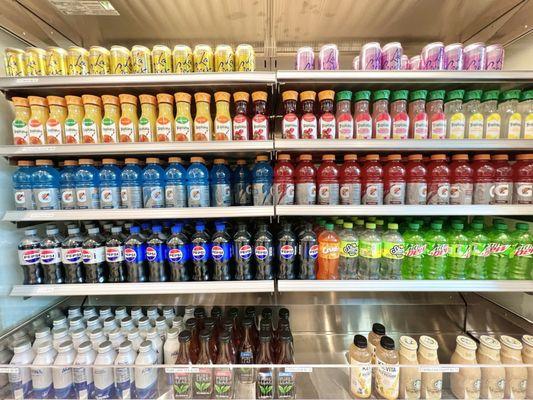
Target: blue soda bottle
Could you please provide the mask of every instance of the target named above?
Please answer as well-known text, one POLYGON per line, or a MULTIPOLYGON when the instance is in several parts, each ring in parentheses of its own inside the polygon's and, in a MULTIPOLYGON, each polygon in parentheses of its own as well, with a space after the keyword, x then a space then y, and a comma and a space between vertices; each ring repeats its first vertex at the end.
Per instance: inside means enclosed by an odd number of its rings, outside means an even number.
POLYGON ((191 164, 187 170, 187 181, 188 203, 188 207, 209 207, 210 202, 209 199, 209 173, 204 160, 202 157, 191 157, 191 164))
POLYGON ((169 279, 166 269, 165 254, 166 256, 166 237, 162 234, 162 225, 154 225, 152 228, 153 234, 146 240, 146 256, 150 282, 167 282, 169 279))
POLYGON ((102 167, 99 172, 100 182, 100 204, 102 209, 116 209, 120 207, 120 196, 121 176, 121 172, 117 165, 116 159, 113 159, 106 158, 102 160, 102 167))
POLYGON ((60 203, 61 209, 65 210, 76 209, 76 174, 78 163, 76 160, 65 160, 64 165, 60 172, 60 203))
POLYGON ((170 269, 171 281, 177 282, 180 281, 186 281, 190 280, 190 275, 188 270, 189 252, 188 238, 183 232, 183 225, 179 223, 171 227, 171 235, 167 240, 166 245, 167 253, 166 258, 168 261, 170 269))
POLYGON ((169 165, 165 171, 166 184, 165 189, 165 203, 167 208, 180 207, 187 207, 187 192, 186 169, 182 166, 182 161, 180 157, 169 157, 168 161, 169 165))
POLYGON ((33 210, 34 206, 32 188, 32 179, 33 165, 31 161, 19 160, 17 164, 18 168, 12 177, 13 191, 15 203, 15 210, 33 210))
POLYGON ((161 208, 165 207, 165 172, 161 166, 159 158, 153 158, 151 157, 146 159, 146 166, 143 171, 142 175, 143 181, 142 191, 143 195, 143 202, 144 208, 161 208))
POLYGON ((130 230, 130 235, 126 240, 124 244, 124 257, 126 268, 128 282, 143 282, 147 281, 145 266, 146 258, 146 244, 143 236, 140 235, 140 227, 136 226, 132 226, 130 230))
POLYGON ((252 171, 253 204, 256 206, 273 205, 272 187, 273 175, 273 170, 268 161, 268 156, 264 155, 259 155, 256 159, 256 163, 252 171))
POLYGON ((232 248, 231 237, 226 231, 224 223, 216 223, 215 226, 216 231, 213 236, 211 242, 211 257, 213 261, 214 271, 213 279, 218 281, 231 280, 230 262, 232 258, 232 248))
POLYGON ((53 166, 53 162, 50 160, 36 160, 36 168, 33 170, 32 177, 33 186, 32 184, 33 197, 36 210, 60 210, 59 191, 59 173, 53 166))
POLYGON ((234 172, 233 177, 233 201, 235 205, 240 206, 248 206, 252 205, 252 182, 250 169, 248 168, 247 161, 243 159, 239 159, 237 162, 237 166, 234 172))
POLYGON ((135 158, 125 158, 125 165, 121 173, 121 189, 120 193, 121 197, 121 207, 129 209, 143 208, 142 195, 142 170, 139 166, 139 160, 135 158))
POLYGON ((210 173, 211 191, 211 206, 216 207, 227 207, 231 206, 231 173, 229 169, 226 165, 226 161, 223 159, 215 159, 210 173))
POLYGON ((80 159, 78 168, 77 168, 75 177, 76 179, 76 203, 78 209, 98 209, 100 206, 99 188, 100 184, 99 171, 94 166, 94 161, 91 159, 80 159))
POLYGON ((202 223, 196 223, 196 231, 191 238, 191 252, 193 271, 193 280, 198 281, 206 281, 210 280, 210 272, 208 267, 208 263, 210 254, 209 236, 205 231, 205 225, 202 223))

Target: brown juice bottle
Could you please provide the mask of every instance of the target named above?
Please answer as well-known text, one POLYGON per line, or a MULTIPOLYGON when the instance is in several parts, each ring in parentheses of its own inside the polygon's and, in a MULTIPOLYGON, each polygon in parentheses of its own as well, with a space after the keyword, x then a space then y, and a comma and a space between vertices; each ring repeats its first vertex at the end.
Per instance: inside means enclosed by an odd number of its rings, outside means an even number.
POLYGON ((197 325, 197 321, 195 318, 191 318, 186 321, 185 325, 187 330, 190 331, 191 337, 189 348, 189 353, 192 363, 196 365, 197 361, 199 352, 199 339, 197 325))
POLYGON ((481 373, 480 369, 477 365, 476 353, 477 347, 476 343, 471 339, 463 335, 459 335, 456 340, 456 347, 450 361, 451 364, 465 364, 466 368, 460 368, 458 372, 450 374, 451 389, 456 398, 461 399, 479 399, 480 395, 481 377, 481 373))
MULTIPOLYGON (((523 346, 522 353, 522 357, 524 364, 533 365, 533 335, 523 335, 522 340, 523 346)), ((527 367, 528 374, 526 394, 526 398, 533 399, 533 367, 527 367)))
MULTIPOLYGON (((274 399, 274 384, 273 371, 270 366, 264 366, 266 367, 259 368, 257 372, 256 387, 256 399, 274 399)), ((263 364, 267 365, 273 363, 271 348, 271 333, 267 331, 261 331, 259 335, 260 343, 256 364, 263 364)))
POLYGON ((480 393, 482 398, 499 399, 503 399, 505 386, 505 370, 501 365, 501 360, 500 356, 501 346, 500 342, 491 336, 483 335, 480 338, 480 344, 477 353, 477 360, 480 365, 495 365, 492 367, 481 367, 481 386, 480 393))
POLYGON ((229 332, 231 338, 229 346, 230 347, 230 351, 232 362, 235 364, 237 360, 236 353, 236 349, 237 349, 234 344, 233 322, 230 318, 226 318, 222 321, 223 331, 229 332))
MULTIPOLYGON (((277 390, 277 399, 296 399, 296 385, 294 372, 287 371, 285 368, 280 368, 277 372, 276 386, 277 390)), ((292 343, 292 336, 290 332, 285 330, 280 333, 279 338, 279 354, 276 360, 276 364, 295 364, 292 343)))
MULTIPOLYGON (((368 347, 370 352, 372 356, 372 363, 375 364, 375 355, 376 349, 379 345, 381 338, 385 335, 386 331, 384 326, 379 323, 374 323, 372 327, 372 331, 368 334, 368 347)), ((374 376, 374 369, 373 374, 374 376)))
POLYGON ((235 307, 231 307, 228 313, 228 317, 232 318, 233 324, 233 339, 235 348, 239 348, 242 337, 241 327, 239 323, 239 310, 235 307))
POLYGON ((204 328, 210 331, 209 348, 212 360, 217 360, 218 348, 218 331, 215 318, 209 317, 204 319, 204 328))
POLYGON ((355 334, 353 344, 350 345, 349 353, 350 371, 350 390, 353 396, 363 399, 370 398, 372 386, 372 370, 371 361, 372 357, 367 340, 364 336, 355 334))
POLYGON ((417 400, 420 398, 421 378, 421 374, 418 367, 417 351, 418 345, 416 341, 412 337, 406 336, 401 336, 400 339, 399 362, 401 366, 400 375, 400 387, 399 391, 401 399, 417 400), (408 366, 412 364, 412 368, 408 366))
POLYGON ((421 379, 421 399, 432 400, 440 400, 442 395, 442 372, 434 371, 424 372, 423 368, 426 366, 439 365, 438 352, 438 344, 436 340, 428 336, 422 335, 419 340, 418 359, 419 366, 422 368, 421 379))
MULTIPOLYGON (((243 319, 244 334, 238 353, 238 364, 254 364, 255 356, 254 358, 255 350, 255 346, 253 340, 252 332, 253 328, 253 322, 251 318, 247 317, 243 319)), ((238 378, 241 383, 252 383, 254 379, 253 369, 249 368, 241 368, 237 370, 238 372, 238 378)))
MULTIPOLYGON (((233 398, 234 388, 235 386, 233 369, 225 367, 218 367, 214 369, 214 399, 229 399, 233 398)), ((229 345, 231 340, 229 332, 225 331, 220 334, 218 338, 218 346, 219 350, 216 362, 217 365, 227 365, 232 364, 230 349, 229 345)))
POLYGON ((501 358, 502 364, 517 365, 515 366, 505 368, 506 375, 505 388, 505 398, 516 399, 526 399, 527 379, 528 375, 527 368, 523 366, 523 362, 521 353, 523 348, 522 343, 518 340, 509 336, 503 335, 499 337, 502 345, 501 352, 501 358))
MULTIPOLYGON (((175 399, 184 398, 188 399, 192 397, 192 377, 190 372, 184 371, 174 373, 173 387, 174 397, 175 399)), ((184 365, 192 364, 189 352, 191 337, 191 331, 185 330, 178 335, 179 349, 175 364, 184 365)))
POLYGON ((245 311, 245 316, 252 319, 252 327, 251 331, 254 345, 255 350, 259 347, 259 333, 257 327, 257 320, 256 311, 254 307, 247 307, 245 311))
MULTIPOLYGON (((194 398, 199 399, 210 399, 213 391, 213 369, 209 368, 200 368, 193 375, 193 388, 194 398)), ((196 364, 203 365, 209 365, 213 363, 211 357, 209 350, 209 344, 210 332, 205 329, 199 333, 200 341, 200 349, 197 362, 196 364)))
POLYGON ((375 357, 376 361, 375 382, 375 389, 377 397, 388 400, 396 400, 399 395, 399 376, 400 372, 398 351, 396 350, 394 340, 387 336, 383 336, 380 340, 379 346, 376 347, 376 352, 375 357))

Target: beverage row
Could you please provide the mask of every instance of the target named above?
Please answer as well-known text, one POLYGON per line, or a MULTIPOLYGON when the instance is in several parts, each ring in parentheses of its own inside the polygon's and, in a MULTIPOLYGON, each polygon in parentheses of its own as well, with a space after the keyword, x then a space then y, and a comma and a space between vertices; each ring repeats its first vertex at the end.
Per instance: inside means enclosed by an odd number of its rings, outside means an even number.
POLYGON ((283 139, 409 139, 510 139, 533 139, 533 90, 509 90, 501 92, 497 90, 466 90, 459 89, 450 91, 438 90, 429 91, 425 90, 396 90, 358 91, 353 93, 347 89, 336 93, 332 90, 324 90, 318 93, 319 111, 317 112, 315 104, 317 95, 315 91, 304 91, 300 93, 290 90, 282 92, 284 114, 282 122, 281 135, 283 139), (355 110, 352 113, 352 97, 355 110), (337 104, 334 110, 334 98, 337 104))
POLYGON ((12 98, 15 114, 12 127, 15 145, 69 144, 90 143, 153 142, 231 140, 269 140, 269 120, 267 112, 267 93, 263 91, 252 92, 253 112, 249 110, 250 95, 246 92, 234 92, 233 97, 235 108, 233 119, 230 112, 231 93, 218 91, 214 95, 216 106, 216 114, 213 122, 210 109, 211 97, 210 93, 198 92, 194 94, 196 113, 193 120, 191 113, 191 95, 184 92, 178 92, 173 95, 161 93, 156 96, 145 94, 139 96, 141 111, 139 118, 137 107, 138 103, 137 96, 128 94, 95 96, 91 95, 76 96, 68 95, 64 97, 54 96, 41 97, 35 96, 12 98))
POLYGON ((72 46, 67 49, 56 47, 49 47, 45 49, 29 47, 24 50, 16 48, 7 48, 4 52, 5 67, 7 76, 22 77, 26 76, 67 75, 87 75, 173 73, 251 71, 255 71, 255 55, 253 47, 247 44, 239 44, 235 50, 230 46, 223 44, 216 46, 214 53, 210 45, 200 44, 195 46, 193 51, 188 45, 176 45, 172 50, 164 45, 155 45, 151 50, 145 46, 137 45, 133 46, 131 50, 122 46, 114 45, 109 50, 100 46, 91 46, 89 50, 76 46, 72 46))

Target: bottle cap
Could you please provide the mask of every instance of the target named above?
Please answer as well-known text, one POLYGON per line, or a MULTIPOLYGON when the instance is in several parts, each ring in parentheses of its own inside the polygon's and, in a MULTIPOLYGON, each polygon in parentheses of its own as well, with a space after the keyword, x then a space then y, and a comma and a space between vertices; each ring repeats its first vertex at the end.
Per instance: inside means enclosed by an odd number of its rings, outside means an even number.
POLYGON ((148 104, 157 105, 157 100, 155 96, 147 94, 142 94, 140 95, 139 96, 139 100, 141 104, 148 104))
POLYGON ((132 226, 130 229, 130 233, 132 234, 136 234, 140 233, 140 227, 138 226, 132 226))
POLYGON ((432 222, 430 226, 432 228, 430 229, 437 230, 441 230, 442 228, 442 223, 436 222, 432 222))
POLYGON ((423 157, 422 154, 410 154, 412 155, 408 155, 408 160, 411 161, 418 161, 422 160, 423 157))
MULTIPOLYGON (((54 105, 59 106, 66 107, 66 102, 64 98, 63 97, 55 96, 47 96, 46 98, 49 105, 54 105)), ((110 97, 114 97, 116 96, 112 96, 110 97)))
POLYGON ((177 163, 182 164, 182 158, 180 157, 169 157, 168 159, 168 163, 177 163))
POLYGON ((333 231, 334 227, 334 225, 329 223, 325 225, 326 230, 331 231, 333 231))
MULTIPOLYGON (((121 104, 131 104, 136 106, 137 104, 137 97, 133 95, 129 94, 119 94, 119 99, 121 104)), ((84 101, 84 105, 85 103, 85 99, 83 99, 84 101)))
POLYGON ((508 101, 511 100, 517 100, 521 97, 520 96, 521 91, 517 89, 512 89, 514 90, 508 90, 501 93, 499 101, 502 102, 508 101))
POLYGON ((230 93, 221 91, 219 92, 215 92, 214 95, 215 102, 219 102, 221 101, 230 103, 231 97, 230 93))
POLYGON ((409 226, 408 224, 409 229, 414 230, 419 230, 420 226, 419 224, 415 223, 409 223, 409 226))
POLYGON ((344 90, 336 93, 336 95, 335 99, 337 102, 340 101, 351 101, 352 97, 352 92, 348 90, 344 90))
POLYGON ((139 160, 136 158, 126 158, 124 162, 126 163, 124 164, 139 164, 139 160))
POLYGON ((370 154, 366 155, 365 161, 379 161, 380 157, 378 154, 370 154))
POLYGON ((419 341, 420 345, 426 347, 427 349, 434 350, 438 350, 438 342, 430 336, 429 336, 424 335, 420 336, 419 341))
POLYGON ((241 101, 249 102, 249 98, 250 98, 249 94, 246 92, 236 92, 233 94, 234 102, 241 101))
POLYGON ((174 97, 170 94, 163 93, 159 93, 156 97, 157 97, 157 101, 159 104, 164 103, 169 104, 173 104, 174 100, 174 97))
POLYGON ((314 91, 305 91, 300 93, 300 100, 301 102, 309 100, 314 101, 315 101, 316 97, 316 92, 314 91))
POLYGON ((376 334, 381 335, 385 335, 386 331, 386 330, 383 324, 379 323, 374 323, 372 326, 372 331, 376 334))
POLYGON ((174 94, 174 96, 176 103, 181 102, 189 103, 190 105, 192 97, 191 96, 189 93, 182 92, 178 92, 174 94))
POLYGON ((322 156, 322 160, 325 161, 335 161, 335 155, 331 154, 326 154, 322 156))
MULTIPOLYGON (((516 155, 515 159, 518 161, 527 160, 533 160, 533 153, 531 154, 520 154, 516 155)), ((37 163, 36 161, 36 165, 38 165, 37 163)), ((38 159, 37 161, 39 161, 38 159)))
POLYGON ((47 99, 43 97, 37 96, 28 96, 28 101, 30 106, 40 106, 47 107, 48 105, 47 99))
POLYGON ((407 90, 397 90, 393 92, 392 91, 391 102, 392 102, 400 100, 406 100, 408 99, 409 91, 407 90))
POLYGON ((380 340, 380 345, 386 350, 394 350, 395 348, 395 344, 393 339, 387 336, 383 336, 380 340))
POLYGON ((107 104, 118 106, 120 105, 119 98, 119 97, 112 95, 102 95, 102 103, 105 105, 109 105, 107 104))
POLYGON ((452 228, 455 230, 463 230, 464 226, 462 223, 452 223, 452 228))
POLYGON ((253 92, 251 96, 253 101, 264 101, 266 102, 268 98, 268 93, 264 91, 255 91, 257 92, 253 92))
POLYGON ((217 158, 218 159, 214 159, 213 164, 217 165, 221 165, 226 164, 226 160, 225 159, 217 158))
POLYGON ((194 98, 196 102, 203 102, 210 103, 211 95, 207 93, 202 92, 198 92, 194 94, 194 98))
POLYGON ((400 344, 401 347, 412 351, 416 351, 418 347, 416 340, 409 336, 401 336, 399 340, 400 344))
POLYGON ((115 159, 109 158, 105 158, 102 160, 102 164, 105 165, 113 165, 117 164, 117 160, 115 159))
POLYGON ((479 339, 481 344, 484 346, 489 348, 493 350, 501 350, 501 345, 499 341, 495 338, 491 336, 485 335, 481 335, 479 339))
POLYGON ((533 99, 533 90, 525 90, 521 92, 520 101, 521 102, 533 99))
POLYGON ((491 156, 491 160, 496 161, 508 161, 509 157, 507 154, 495 154, 491 156))
POLYGON ((409 96, 409 100, 410 102, 420 100, 424 100, 425 102, 427 95, 427 90, 418 90, 414 91, 411 91, 409 96))
POLYGON ((349 222, 345 222, 344 224, 343 222, 343 228, 348 229, 352 229, 353 227, 353 223, 349 222))
POLYGON ((491 101, 497 101, 500 95, 500 91, 498 90, 489 90, 483 92, 481 100, 482 102, 491 101))
POLYGON ((12 100, 14 106, 17 107, 29 107, 29 103, 27 98, 19 97, 14 97, 10 100, 12 100))
POLYGON ((67 106, 70 105, 74 105, 81 106, 83 105, 82 98, 78 96, 67 95, 66 97, 65 95, 65 99, 67 106))
POLYGON ((457 100, 461 100, 462 102, 465 92, 466 91, 459 89, 455 89, 457 90, 452 90, 447 92, 446 95, 445 102, 446 102, 457 100))
POLYGON ((193 163, 204 163, 205 161, 203 157, 191 157, 190 162, 193 163))
POLYGON ((431 155, 430 159, 433 161, 438 160, 446 160, 446 155, 444 154, 435 154, 431 155))
POLYGON ((446 92, 443 90, 435 90, 430 92, 429 91, 427 100, 428 102, 438 100, 444 100, 445 94, 446 92))
POLYGON ((268 156, 266 155, 259 155, 256 157, 256 161, 259 162, 264 161, 268 161, 268 156))
POLYGON ((390 90, 378 90, 373 92, 372 99, 373 102, 380 100, 388 100, 390 96, 390 90))
POLYGON ((368 344, 367 345, 367 340, 363 335, 357 334, 358 335, 354 335, 354 339, 353 342, 355 346, 362 349, 366 349, 368 344))
POLYGON ((526 223, 516 223, 515 228, 517 229, 515 230, 519 230, 528 231, 529 229, 529 225, 526 223))
POLYGON ((490 160, 491 157, 490 154, 477 154, 472 158, 475 160, 490 160))
POLYGON ((399 154, 391 154, 387 156, 387 160, 390 161, 401 161, 402 156, 399 154))
POLYGON ((469 101, 475 100, 480 101, 482 97, 483 91, 481 90, 470 90, 466 92, 463 101, 465 103, 469 101))
POLYGON ((92 159, 88 159, 82 158, 84 159, 79 159, 79 165, 94 165, 94 160, 92 159))
POLYGON ((398 224, 396 223, 390 223, 386 226, 388 226, 388 229, 393 230, 398 230, 398 224))
POLYGON ((328 100, 333 100, 335 96, 335 91, 331 90, 323 90, 318 93, 318 99, 319 101, 328 100))
POLYGON ((291 159, 290 154, 281 154, 279 155, 278 156, 278 160, 285 161, 290 161, 291 159))
POLYGON ((369 101, 371 96, 371 92, 366 90, 362 90, 364 91, 358 91, 354 93, 354 100, 355 102, 362 101, 369 101))
POLYGON ((365 227, 368 229, 376 229, 376 224, 374 223, 369 222, 367 223, 366 223, 365 227))

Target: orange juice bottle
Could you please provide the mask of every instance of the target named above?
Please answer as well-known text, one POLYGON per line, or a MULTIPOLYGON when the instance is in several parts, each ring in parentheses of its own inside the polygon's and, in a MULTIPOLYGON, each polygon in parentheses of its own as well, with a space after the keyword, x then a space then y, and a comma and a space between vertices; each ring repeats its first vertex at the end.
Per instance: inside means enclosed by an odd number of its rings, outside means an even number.
POLYGON ((119 120, 120 118, 120 108, 119 97, 112 95, 103 95, 102 100, 104 107, 104 117, 102 121, 101 129, 103 141, 105 143, 118 143, 119 120))
POLYGON ((141 105, 141 116, 139 120, 139 142, 156 142, 155 134, 156 130, 157 110, 157 101, 155 96, 150 95, 146 94, 141 94, 139 98, 141 105))
POLYGON ((70 144, 77 144, 81 143, 81 129, 84 116, 84 110, 82 101, 81 97, 77 96, 67 95, 65 98, 68 112, 66 121, 65 122, 65 143, 70 144))
POLYGON ((318 268, 317 279, 325 280, 330 279, 339 279, 338 270, 340 247, 340 240, 338 236, 334 231, 334 224, 326 224, 325 229, 318 237, 318 244, 319 248, 318 259, 318 268))
POLYGON ((163 93, 157 95, 158 108, 159 112, 158 117, 156 123, 156 138, 157 142, 170 142, 174 140, 174 130, 173 123, 174 119, 173 110, 173 104, 174 100, 172 95, 163 93))
POLYGON ((175 130, 175 141, 191 141, 193 134, 193 123, 190 108, 191 110, 191 95, 187 93, 183 92, 178 92, 174 94, 176 105, 175 130))
POLYGON ((196 115, 194 121, 194 141, 210 141, 212 136, 213 128, 213 122, 211 117, 210 108, 210 94, 201 92, 198 92, 194 95, 196 103, 196 115))
POLYGON ((15 112, 15 118, 12 123, 12 128, 14 139, 14 145, 29 145, 28 129, 28 125, 31 113, 29 103, 27 98, 19 97, 13 97, 12 100, 14 106, 15 112))
POLYGON ((49 105, 49 117, 46 123, 46 144, 64 144, 64 131, 65 121, 67 117, 67 109, 65 100, 63 97, 53 96, 47 96, 47 100, 49 105))
POLYGON ((232 140, 232 122, 230 114, 229 107, 231 96, 228 92, 216 92, 214 95, 215 99, 216 109, 216 114, 214 126, 214 141, 228 141, 232 140))
POLYGON ((121 112, 122 112, 119 124, 119 134, 120 142, 138 142, 138 127, 137 104, 137 97, 129 94, 120 94, 119 96, 121 108, 121 112))
POLYGON ((82 100, 84 107, 85 114, 82 125, 82 143, 101 143, 101 133, 100 135, 102 116, 102 102, 100 96, 88 95, 83 95, 82 100))
POLYGON ((45 144, 45 137, 46 131, 45 126, 49 116, 48 102, 45 98, 37 96, 29 96, 28 99, 31 115, 30 113, 29 127, 28 131, 30 144, 45 144))

